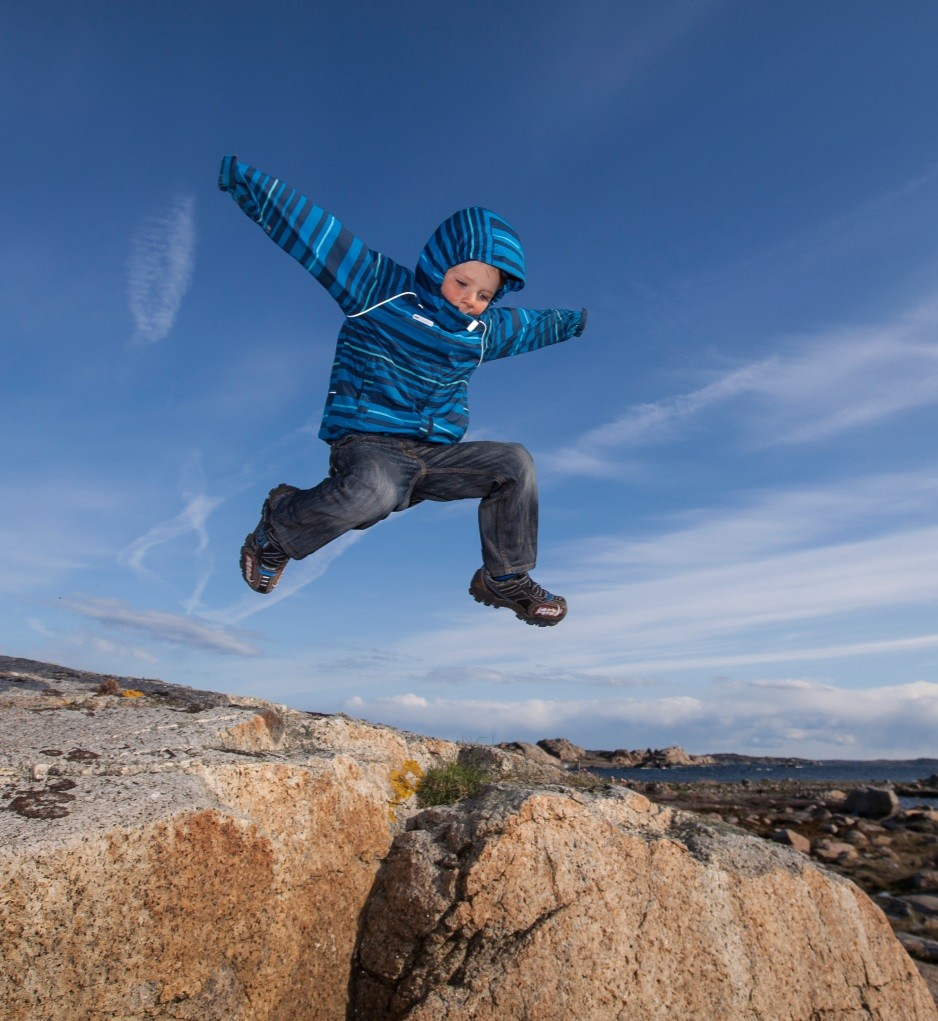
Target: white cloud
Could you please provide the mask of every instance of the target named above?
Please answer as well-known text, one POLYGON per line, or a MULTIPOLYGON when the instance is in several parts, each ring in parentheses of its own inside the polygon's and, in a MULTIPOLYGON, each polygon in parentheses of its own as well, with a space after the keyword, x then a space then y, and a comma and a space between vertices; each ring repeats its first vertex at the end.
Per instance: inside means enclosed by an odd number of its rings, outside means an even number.
POLYGON ((937 754, 933 735, 938 731, 938 684, 922 682, 902 685, 885 685, 863 691, 795 679, 788 683, 757 681, 712 687, 703 698, 683 696, 581 700, 553 700, 429 699, 411 693, 383 698, 354 697, 346 702, 349 710, 393 725, 453 738, 483 734, 496 741, 564 736, 581 745, 592 740, 592 747, 629 748, 660 747, 676 743, 693 752, 734 751, 770 754, 784 747, 784 754, 818 757, 830 756, 839 748, 848 748, 850 757, 912 757, 937 754))
MULTIPOLYGON (((928 608, 938 604, 938 526, 933 523, 938 494, 938 470, 888 473, 828 485, 725 496, 730 508, 707 508, 653 522, 651 533, 632 539, 611 534, 556 546, 537 577, 568 598, 571 613, 560 627, 530 634, 509 613, 471 608, 403 637, 394 648, 434 666, 419 683, 501 684, 520 683, 626 686, 722 669, 771 664, 857 662, 868 670, 920 653, 927 657, 938 642, 928 608)), ((395 672, 395 684, 416 683, 415 673, 395 672)))
POLYGON ((119 561, 137 571, 145 572, 144 561, 151 549, 187 534, 194 533, 197 540, 197 551, 201 552, 206 548, 208 541, 206 525, 211 514, 222 502, 222 498, 214 498, 202 493, 191 495, 179 514, 150 528, 146 533, 129 544, 119 555, 119 561))
POLYGON ((487 667, 465 666, 435 667, 414 680, 433 685, 452 685, 463 687, 473 684, 553 686, 568 685, 614 687, 642 687, 648 685, 648 681, 638 677, 574 671, 544 667, 527 670, 498 670, 487 667))
POLYGON ((186 563, 194 565, 197 575, 192 593, 182 604, 189 614, 201 608, 203 594, 211 577, 213 561, 205 555, 209 544, 208 521, 212 514, 228 497, 208 494, 202 466, 201 454, 197 450, 191 452, 183 464, 180 473, 180 489, 183 502, 183 509, 172 518, 154 526, 122 550, 117 558, 120 563, 147 577, 153 577, 153 573, 145 567, 144 561, 152 549, 191 533, 196 539, 195 555, 187 557, 186 563))
POLYGON ((555 471, 577 474, 603 475, 609 470, 603 455, 613 450, 636 448, 679 439, 684 424, 695 419, 708 409, 754 389, 757 380, 771 370, 775 363, 774 359, 737 370, 698 390, 628 409, 615 420, 588 431, 574 443, 551 454, 541 455, 539 460, 555 471))
POLYGON ((151 344, 164 339, 172 329, 183 298, 191 282, 194 265, 195 234, 193 197, 184 195, 145 220, 132 240, 128 269, 128 303, 135 327, 132 343, 151 344))
POLYGON ((150 651, 142 647, 129 645, 100 636, 90 636, 84 631, 70 634, 53 629, 37 618, 27 618, 26 623, 29 628, 52 643, 61 643, 66 646, 86 648, 111 660, 126 658, 151 663, 158 663, 158 658, 150 651))
POLYGON ((108 627, 131 632, 161 642, 235 656, 259 656, 261 650, 246 638, 244 633, 220 627, 212 623, 173 613, 151 610, 139 610, 129 607, 119 600, 87 597, 75 597, 61 601, 57 605, 108 627))
POLYGON ((324 574, 335 560, 341 556, 349 547, 361 540, 365 533, 360 530, 347 533, 303 560, 289 563, 280 582, 271 595, 262 597, 256 595, 244 597, 229 607, 205 614, 211 618, 229 624, 235 624, 259 612, 267 610, 301 590, 324 574))
POLYGON ((553 453, 539 455, 539 464, 557 473, 599 476, 619 474, 621 467, 617 462, 623 452, 684 439, 690 429, 697 429, 708 413, 731 405, 736 416, 730 427, 744 446, 756 449, 774 445, 811 443, 875 423, 916 408, 938 404, 938 301, 931 299, 891 323, 874 328, 842 329, 784 345, 792 349, 735 369, 698 389, 627 409, 614 420, 593 429, 553 453))
POLYGON ((722 565, 669 569, 639 579, 612 563, 607 571, 595 570, 574 588, 562 587, 572 609, 562 626, 529 642, 520 641, 517 621, 508 613, 466 614, 456 626, 410 636, 401 648, 419 653, 442 668, 481 665, 505 673, 516 669, 529 674, 532 659, 548 659, 552 671, 611 675, 617 677, 646 677, 665 670, 714 668, 730 664, 840 658, 862 655, 868 642, 878 643, 880 652, 902 651, 902 645, 889 643, 909 639, 930 644, 933 638, 907 634, 909 625, 883 615, 918 604, 938 602, 938 525, 851 543, 837 544, 722 565), (849 637, 864 613, 881 617, 871 634, 867 622, 863 640, 849 637), (822 623, 830 637, 823 646, 805 641, 806 634, 822 623))
POLYGON ((778 551, 817 546, 826 541, 844 540, 849 535, 866 534, 876 527, 896 530, 904 525, 932 521, 938 501, 938 471, 926 469, 916 472, 889 472, 843 481, 838 484, 729 494, 730 507, 692 509, 661 519, 655 534, 647 538, 627 539, 614 535, 594 537, 565 545, 560 551, 569 562, 577 564, 577 578, 585 579, 597 568, 605 574, 656 570, 750 561, 778 551))

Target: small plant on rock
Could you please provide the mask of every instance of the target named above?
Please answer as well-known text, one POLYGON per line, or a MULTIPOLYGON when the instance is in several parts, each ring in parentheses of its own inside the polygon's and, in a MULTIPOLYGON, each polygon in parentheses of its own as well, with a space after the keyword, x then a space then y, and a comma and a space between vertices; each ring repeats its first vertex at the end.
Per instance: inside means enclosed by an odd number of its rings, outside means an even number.
POLYGON ((417 786, 417 803, 421 808, 453 803, 476 795, 483 786, 491 780, 489 772, 477 766, 455 762, 451 762, 428 770, 417 786))

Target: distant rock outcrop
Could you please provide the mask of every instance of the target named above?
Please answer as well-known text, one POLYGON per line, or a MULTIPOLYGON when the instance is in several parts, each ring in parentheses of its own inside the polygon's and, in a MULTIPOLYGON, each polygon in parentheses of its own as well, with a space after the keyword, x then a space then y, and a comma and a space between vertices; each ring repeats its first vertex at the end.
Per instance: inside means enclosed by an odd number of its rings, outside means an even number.
POLYGON ((342 717, 303 713, 257 699, 232 697, 150 681, 108 678, 26 661, 0 658, 0 1017, 5 1021, 348 1021, 464 1021, 562 1021, 835 1018, 842 1021, 937 1021, 926 987, 878 909, 856 887, 784 848, 653 805, 641 795, 621 788, 586 794, 563 784, 579 778, 497 749, 460 746, 342 717), (414 814, 412 797, 422 771, 459 757, 504 778, 476 800, 414 814))
MULTIPOLYGON (((644 749, 586 750, 563 738, 539 740, 536 747, 540 752, 548 754, 566 765, 576 765, 583 768, 667 768, 677 766, 712 765, 716 760, 708 755, 692 755, 674 745, 663 749, 644 749)), ((500 746, 518 750, 529 759, 537 757, 532 747, 521 741, 500 746)))
POLYGON ((583 749, 564 738, 556 738, 552 739, 543 739, 537 742, 537 746, 564 763, 577 763, 584 757, 585 753, 583 749))
POLYGON ((521 756, 527 760, 545 765, 559 766, 560 762, 556 756, 536 745, 520 741, 503 743, 497 746, 503 750, 521 756))

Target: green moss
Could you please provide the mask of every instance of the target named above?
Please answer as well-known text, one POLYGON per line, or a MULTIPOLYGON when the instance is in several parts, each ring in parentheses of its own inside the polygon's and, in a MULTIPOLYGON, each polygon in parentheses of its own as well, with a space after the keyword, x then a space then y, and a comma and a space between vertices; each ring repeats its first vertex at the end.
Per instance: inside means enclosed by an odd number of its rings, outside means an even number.
POLYGON ((428 770, 417 785, 417 803, 422 808, 452 803, 474 796, 492 778, 486 770, 476 766, 452 762, 428 770))

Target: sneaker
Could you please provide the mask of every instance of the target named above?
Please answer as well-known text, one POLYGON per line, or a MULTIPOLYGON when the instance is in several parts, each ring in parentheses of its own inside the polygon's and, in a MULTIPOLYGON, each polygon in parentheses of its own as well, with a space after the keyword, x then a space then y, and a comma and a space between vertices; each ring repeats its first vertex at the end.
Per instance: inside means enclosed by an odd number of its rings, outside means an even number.
POLYGON ((269 519, 272 506, 289 493, 297 492, 296 487, 281 484, 271 490, 263 505, 261 518, 255 530, 247 536, 240 552, 240 562, 242 577, 253 590, 263 594, 272 592, 279 580, 290 558, 284 553, 268 530, 269 519))
POLYGON ((468 592, 479 602, 494 607, 505 607, 513 610, 518 618, 531 625, 544 627, 558 624, 567 614, 567 605, 564 599, 549 592, 540 586, 526 573, 501 581, 496 581, 483 567, 474 574, 468 592))

